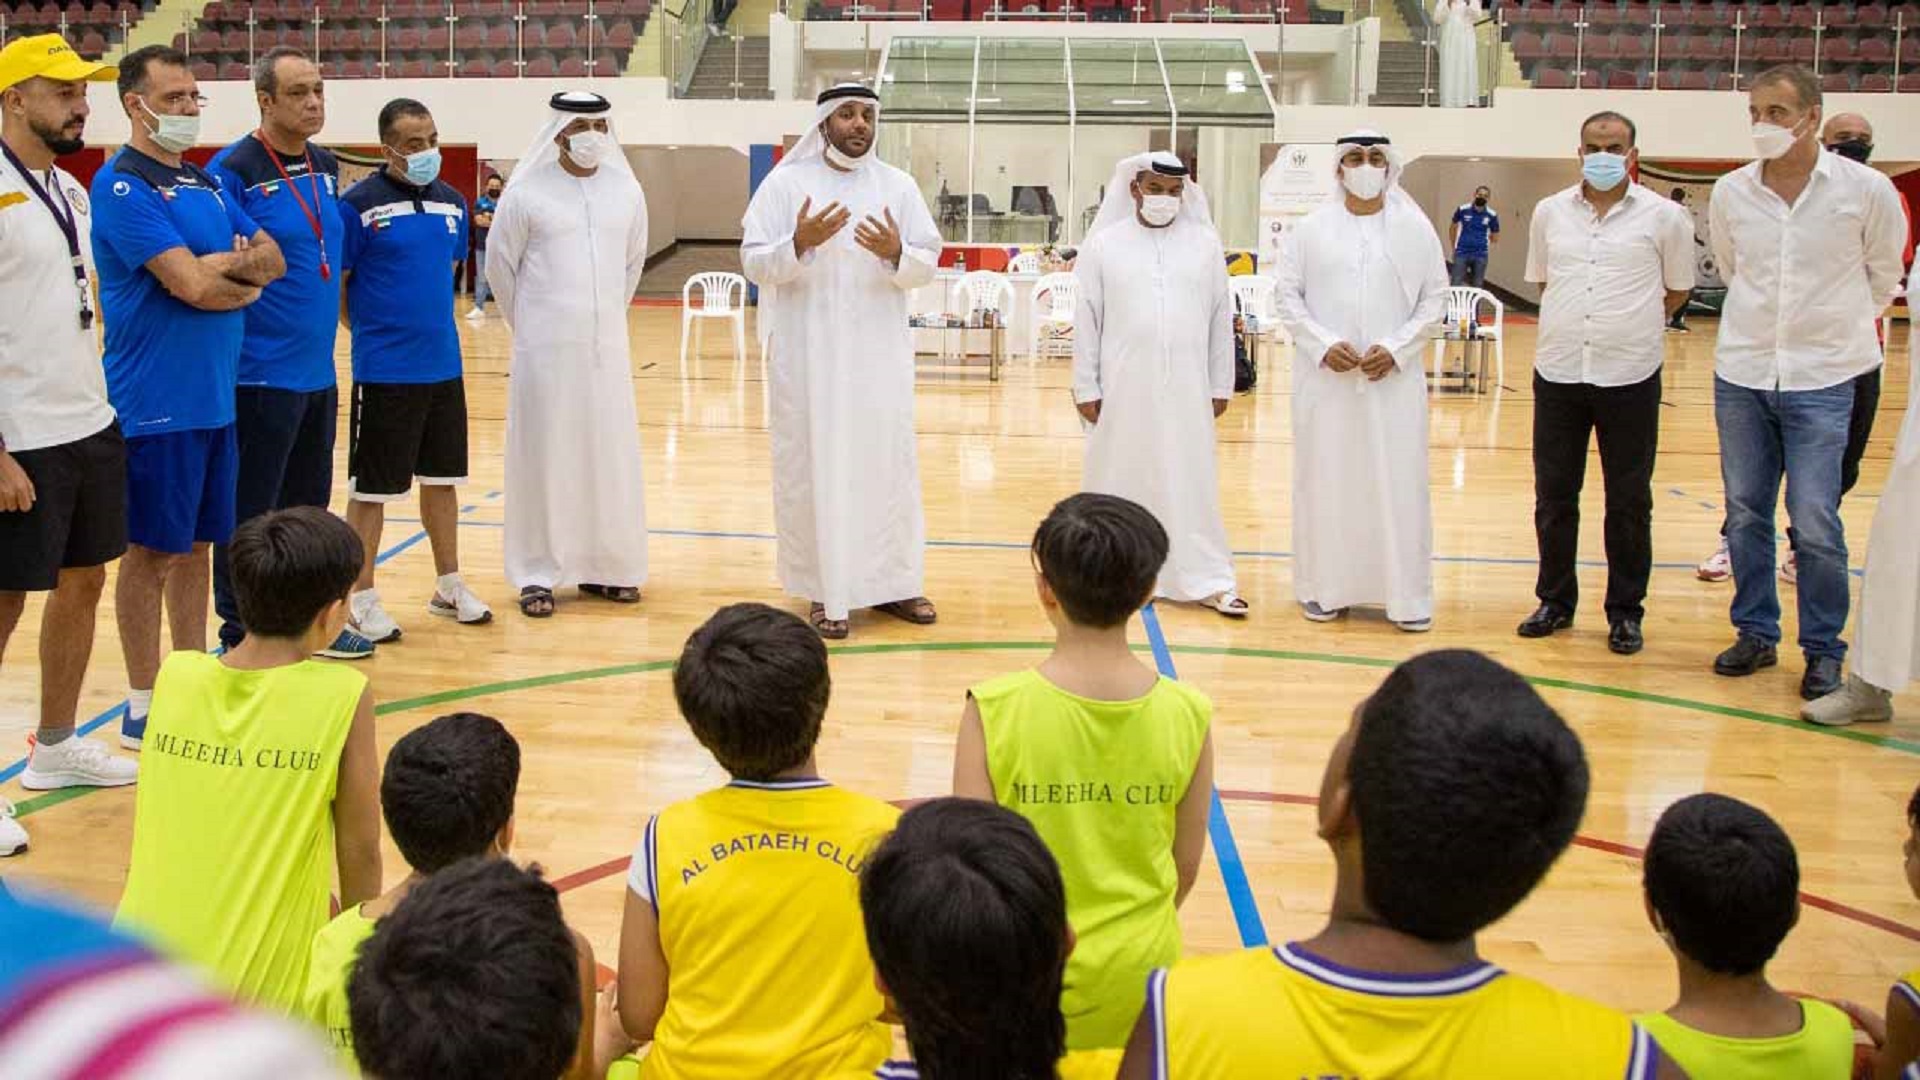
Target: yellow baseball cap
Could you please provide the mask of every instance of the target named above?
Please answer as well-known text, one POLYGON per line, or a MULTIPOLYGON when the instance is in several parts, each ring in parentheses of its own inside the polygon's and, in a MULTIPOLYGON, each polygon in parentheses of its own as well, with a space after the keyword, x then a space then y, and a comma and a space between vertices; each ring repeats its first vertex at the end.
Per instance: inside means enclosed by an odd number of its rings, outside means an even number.
POLYGON ((45 34, 17 39, 0 49, 0 91, 10 88, 30 78, 43 77, 63 82, 82 81, 112 81, 118 78, 118 68, 84 59, 58 34, 45 34))

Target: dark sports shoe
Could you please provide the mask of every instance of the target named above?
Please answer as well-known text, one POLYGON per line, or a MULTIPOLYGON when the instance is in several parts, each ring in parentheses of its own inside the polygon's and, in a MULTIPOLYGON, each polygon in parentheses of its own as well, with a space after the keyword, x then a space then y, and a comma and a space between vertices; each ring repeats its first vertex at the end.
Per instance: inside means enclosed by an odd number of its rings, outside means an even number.
POLYGON ((1731 677, 1743 677, 1752 675, 1764 668, 1775 666, 1778 662, 1776 647, 1752 636, 1740 634, 1734 645, 1716 657, 1713 667, 1716 674, 1731 677))

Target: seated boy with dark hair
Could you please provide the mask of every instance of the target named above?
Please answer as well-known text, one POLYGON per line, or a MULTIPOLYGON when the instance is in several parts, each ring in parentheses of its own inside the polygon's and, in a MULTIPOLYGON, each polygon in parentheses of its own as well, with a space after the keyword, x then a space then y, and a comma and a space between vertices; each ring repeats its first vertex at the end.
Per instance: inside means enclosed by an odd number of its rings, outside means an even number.
POLYGON ((1331 753, 1318 800, 1319 834, 1334 851, 1336 881, 1328 926, 1305 941, 1189 960, 1154 974, 1121 1071, 1121 1077, 1229 1080, 1281 1077, 1354 1077, 1609 1080, 1683 1076, 1627 1016, 1509 973, 1479 958, 1474 936, 1526 898, 1569 844, 1583 813, 1590 778, 1579 738, 1522 678, 1479 653, 1450 649, 1402 663, 1363 704, 1331 753))
POLYGON ((562 918, 557 891, 534 870, 523 870, 507 859, 481 857, 462 861, 423 880, 379 923, 360 951, 348 987, 353 1042, 363 1073, 378 1080, 435 1080, 484 1076, 492 1080, 559 1080, 574 1058, 584 1015, 574 937, 562 918))
POLYGON ((1694 1080, 1760 1080, 1771 1077, 1844 1078, 1851 1072, 1854 1040, 1850 1021, 1842 1011, 1821 1001, 1792 999, 1769 985, 1764 970, 1799 916, 1797 855, 1787 834, 1765 813, 1736 799, 1709 793, 1685 798, 1669 808, 1656 825, 1644 859, 1644 884, 1648 917, 1675 955, 1680 983, 1679 1001, 1664 1013, 1644 1014, 1637 1021, 1694 1080))
POLYGON ((181 650, 167 656, 160 671, 146 730, 129 871, 117 919, 174 955, 205 968, 238 997, 289 1010, 297 1008, 306 980, 311 942, 327 920, 336 865, 342 904, 352 906, 379 894, 381 882, 374 705, 366 676, 347 667, 311 660, 346 624, 347 598, 361 562, 361 540, 345 522, 321 509, 302 507, 262 514, 236 529, 228 554, 231 577, 247 637, 224 656, 181 650))
POLYGON ((1169 552, 1167 532, 1146 508, 1117 496, 1082 492, 1058 503, 1037 529, 1031 546, 1038 602, 1056 630, 1055 648, 1036 668, 985 681, 970 689, 956 742, 954 794, 999 802, 1030 821, 1061 865, 1078 944, 1068 964, 1062 1007, 1069 1018, 1068 1044, 1075 1049, 1121 1048, 1142 1004, 1147 973, 1176 961, 1182 952, 1177 908, 1196 882, 1206 844, 1212 789, 1211 703, 1201 691, 1161 675, 1129 648, 1128 624, 1150 598, 1169 552))
POLYGON ((1029 821, 1009 810, 969 798, 934 799, 908 810, 862 871, 860 893, 868 943, 885 997, 903 1022, 913 1061, 888 1061, 875 1075, 883 1080, 1111 1080, 1119 1061, 1119 1050, 1091 1050, 1067 1054, 1061 990, 1074 938, 1067 921, 1065 886, 1055 860, 1029 821))
POLYGON ((831 693, 827 653, 818 634, 794 615, 757 603, 724 607, 689 638, 673 674, 674 697, 694 734, 733 778, 728 785, 667 807, 649 820, 631 864, 621 937, 618 1006, 628 1036, 653 1043, 639 1070, 645 1080, 686 1077, 778 1077, 795 1080, 873 1069, 892 1047, 862 930, 857 875, 872 845, 893 826, 899 812, 884 802, 837 788, 819 776, 814 751, 831 693))

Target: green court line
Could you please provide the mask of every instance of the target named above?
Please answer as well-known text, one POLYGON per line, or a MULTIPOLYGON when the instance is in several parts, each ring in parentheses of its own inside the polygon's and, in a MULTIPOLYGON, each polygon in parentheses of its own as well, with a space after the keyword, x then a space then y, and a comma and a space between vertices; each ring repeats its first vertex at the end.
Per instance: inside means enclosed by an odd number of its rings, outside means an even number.
MULTIPOLYGON (((1807 734, 1820 735, 1920 757, 1920 742, 1847 728, 1824 728, 1804 724, 1795 718, 1654 693, 1543 676, 1526 677, 1535 686, 1576 692, 1767 724, 1807 734)), ((438 692, 377 705, 376 715, 386 715, 483 697, 586 681, 671 670, 675 662, 664 660, 599 667, 510 680, 438 692)), ((1054 648, 1051 641, 959 641, 833 646, 828 653, 838 656, 879 655, 910 653, 1043 651, 1054 648)), ((1172 645, 1173 654, 1219 656, 1390 669, 1403 661, 1396 659, 1239 647, 1172 645)), ((26 816, 102 789, 76 786, 16 802, 16 817, 26 816)), ((1143 643, 1135 651, 1147 652, 1143 643)))

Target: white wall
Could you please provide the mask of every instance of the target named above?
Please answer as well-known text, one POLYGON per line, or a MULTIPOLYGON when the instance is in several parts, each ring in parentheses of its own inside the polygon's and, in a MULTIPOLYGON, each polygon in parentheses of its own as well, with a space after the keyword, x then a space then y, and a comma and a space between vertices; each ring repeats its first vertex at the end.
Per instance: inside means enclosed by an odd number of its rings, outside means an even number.
POLYGON ((1579 167, 1569 158, 1561 162, 1428 160, 1413 163, 1403 176, 1403 187, 1417 200, 1433 222, 1444 247, 1453 213, 1463 203, 1471 201, 1475 187, 1484 183, 1492 191, 1491 207, 1501 216, 1501 240, 1491 246, 1486 280, 1507 292, 1537 303, 1541 287, 1523 280, 1528 237, 1533 207, 1541 200, 1579 181, 1579 167))

